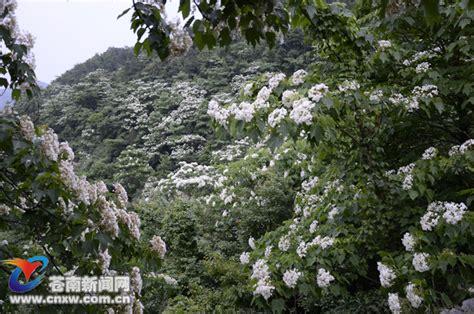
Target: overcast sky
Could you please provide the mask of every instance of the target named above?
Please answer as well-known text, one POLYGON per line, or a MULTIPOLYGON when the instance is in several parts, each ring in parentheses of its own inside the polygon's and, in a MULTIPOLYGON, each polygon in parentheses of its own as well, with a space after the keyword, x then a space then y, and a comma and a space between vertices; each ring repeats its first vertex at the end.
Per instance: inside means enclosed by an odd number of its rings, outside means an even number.
MULTIPOLYGON (((130 13, 117 21, 117 16, 133 2, 130 0, 18 0, 17 17, 20 29, 28 31, 36 38, 34 52, 36 59, 36 72, 38 80, 48 83, 75 65, 84 61, 98 53, 104 52, 108 47, 116 47, 133 46, 135 42, 135 36, 130 29, 130 13)), ((172 2, 177 6, 177 0, 172 2)))

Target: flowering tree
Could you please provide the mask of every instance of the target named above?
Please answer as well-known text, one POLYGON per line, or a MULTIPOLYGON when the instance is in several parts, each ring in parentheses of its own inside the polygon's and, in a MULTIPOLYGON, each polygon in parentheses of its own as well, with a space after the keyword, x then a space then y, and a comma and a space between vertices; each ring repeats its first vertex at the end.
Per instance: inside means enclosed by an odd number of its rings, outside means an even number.
MULTIPOLYGON (((0 250, 0 260, 39 255, 47 256, 52 266, 48 275, 99 275, 129 274, 131 284, 130 295, 132 302, 120 310, 138 313, 144 312, 140 301, 142 285, 141 273, 145 270, 149 272, 157 269, 166 252, 166 243, 158 236, 154 236, 148 241, 141 240, 140 219, 137 213, 126 209, 129 205, 127 193, 120 183, 108 186, 102 181, 91 183, 83 176, 78 176, 74 169, 75 155, 67 142, 59 142, 58 137, 53 130, 44 126, 35 126, 28 116, 20 116, 7 106, 0 114, 0 224, 2 239, 0 250)), ((10 52, 2 53, 2 74, 9 73, 9 82, 2 78, 2 85, 11 87, 15 98, 20 97, 20 88, 24 88, 29 96, 35 88, 34 75, 31 66, 31 38, 18 30, 14 19, 15 1, 1 1, 2 22, 0 28, 2 41, 10 52)), ((2 282, 6 282, 11 270, 2 267, 0 277, 2 282)), ((102 307, 78 306, 78 311, 97 311, 102 307)), ((8 302, 2 301, 1 306, 5 311, 16 310, 8 302)), ((0 293, 2 300, 9 293, 3 284, 0 293)), ((47 312, 52 310, 46 306, 38 306, 39 310, 47 312)), ((46 287, 42 284, 37 291, 46 291, 46 287)), ((115 311, 110 307, 108 313, 115 311)))
MULTIPOLYGON (((417 28, 424 23, 423 9, 411 5, 396 8, 395 16, 382 22, 371 14, 360 19, 338 4, 318 4, 318 14, 324 15, 333 30, 347 30, 345 40, 339 40, 340 32, 329 33, 330 44, 324 41, 315 43, 322 60, 312 66, 310 74, 303 70, 297 71, 290 77, 278 73, 246 85, 240 98, 226 102, 210 101, 208 113, 214 118, 217 127, 227 130, 236 136, 248 135, 261 139, 273 149, 289 141, 305 141, 313 146, 311 157, 301 175, 303 182, 294 204, 294 218, 259 239, 249 241, 250 251, 241 254, 241 261, 249 275, 248 289, 253 292, 255 305, 279 311, 287 308, 324 309, 328 302, 338 306, 334 299, 351 300, 357 291, 380 289, 388 294, 388 306, 393 314, 422 308, 429 310, 452 307, 467 299, 472 291, 473 216, 469 208, 473 199, 472 167, 474 142, 473 137, 472 67, 470 39, 472 11, 467 10, 467 2, 454 1, 439 7, 441 22, 431 27, 417 28), (374 285, 379 276, 380 284, 374 285)), ((327 25, 313 25, 316 32, 327 32, 327 25)))

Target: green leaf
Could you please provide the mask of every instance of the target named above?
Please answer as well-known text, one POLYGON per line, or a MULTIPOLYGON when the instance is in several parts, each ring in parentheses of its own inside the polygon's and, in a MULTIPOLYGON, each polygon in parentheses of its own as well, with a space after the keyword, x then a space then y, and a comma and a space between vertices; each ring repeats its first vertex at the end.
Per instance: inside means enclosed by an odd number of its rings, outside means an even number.
POLYGON ((128 8, 122 12, 122 13, 117 16, 117 19, 119 19, 123 16, 127 14, 131 9, 131 8, 132 7, 128 8))
POLYGON ((276 299, 272 300, 271 305, 272 311, 278 313, 282 313, 286 308, 286 304, 284 299, 278 298, 280 299, 276 299))

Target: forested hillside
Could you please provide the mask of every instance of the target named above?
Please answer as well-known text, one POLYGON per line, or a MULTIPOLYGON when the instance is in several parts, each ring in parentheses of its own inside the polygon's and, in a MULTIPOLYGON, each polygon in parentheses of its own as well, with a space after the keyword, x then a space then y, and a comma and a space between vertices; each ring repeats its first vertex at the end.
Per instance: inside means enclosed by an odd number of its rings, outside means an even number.
MULTIPOLYGON (((182 1, 179 5, 186 32, 167 19, 163 1, 133 2, 131 27, 138 37, 134 49, 111 49, 67 71, 40 94, 3 111, 0 117, 0 232, 2 257, 42 255, 54 262, 48 274, 84 276, 125 275, 131 277, 130 304, 20 307, 26 312, 129 313, 474 313, 474 268, 474 7, 472 1, 266 1, 182 1)), ((11 85, 32 93, 24 84, 35 77, 21 74, 11 85)), ((7 32, 6 47, 22 52, 7 32)), ((1 307, 15 312, 16 305, 6 302, 1 307)), ((11 295, 5 286, 0 286, 0 297, 11 295)), ((4 269, 0 279, 6 281, 10 273, 4 269)), ((44 284, 35 293, 48 291, 44 284)))
POLYGON ((210 125, 206 110, 211 95, 220 94, 222 98, 238 93, 242 82, 255 78, 257 74, 284 69, 285 73, 291 73, 315 60, 309 46, 304 43, 302 34, 294 33, 273 51, 263 47, 251 48, 240 42, 226 49, 198 52, 195 48, 185 55, 165 62, 143 56, 135 57, 131 48, 113 48, 78 65, 59 77, 34 101, 20 104, 17 110, 30 114, 33 119, 54 129, 61 138, 69 142, 72 148, 80 153, 76 156, 81 172, 91 179, 112 180, 122 182, 131 195, 139 191, 150 177, 164 177, 182 161, 209 164, 212 152, 228 141, 223 138, 217 139, 210 125))

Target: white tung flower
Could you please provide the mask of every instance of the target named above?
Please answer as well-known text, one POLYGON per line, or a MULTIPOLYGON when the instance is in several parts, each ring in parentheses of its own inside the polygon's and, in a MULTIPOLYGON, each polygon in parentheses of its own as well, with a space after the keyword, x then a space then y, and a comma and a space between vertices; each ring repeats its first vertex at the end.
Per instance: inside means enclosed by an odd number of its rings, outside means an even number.
POLYGON ((331 275, 329 271, 325 270, 324 268, 320 268, 318 271, 317 278, 317 283, 320 288, 325 288, 330 285, 330 284, 335 278, 331 275))
POLYGON ((382 50, 386 48, 390 48, 392 45, 392 43, 388 40, 379 40, 378 43, 378 45, 382 50))
POLYGON ((423 298, 416 294, 415 287, 415 286, 413 283, 409 282, 405 289, 406 293, 406 296, 412 307, 416 308, 420 308, 419 307, 423 301, 423 298))
POLYGON ((458 204, 451 202, 445 202, 444 205, 445 211, 443 215, 443 217, 446 221, 448 223, 453 225, 458 223, 462 219, 467 207, 464 203, 460 203, 458 204))
POLYGON ((292 90, 287 90, 283 92, 282 97, 282 104, 286 107, 291 108, 294 101, 299 98, 299 97, 298 93, 292 90))
POLYGON ((431 67, 430 63, 426 62, 421 62, 423 63, 418 64, 415 69, 415 72, 418 74, 427 72, 431 67))
POLYGON ((289 240, 288 236, 285 236, 281 237, 278 244, 278 248, 283 252, 289 251, 288 250, 290 246, 290 238, 289 240))
POLYGON ((314 233, 316 230, 318 225, 318 221, 316 220, 314 220, 311 224, 309 229, 310 233, 314 233))
POLYGON ((422 159, 425 160, 430 160, 436 157, 438 151, 437 150, 435 147, 429 147, 429 148, 425 150, 422 156, 422 159))
POLYGON ((306 256, 307 250, 307 246, 305 242, 303 241, 301 241, 298 246, 296 251, 298 255, 298 256, 302 258, 306 256))
POLYGON ((407 251, 412 252, 414 249, 415 244, 416 246, 416 242, 415 240, 411 234, 407 232, 408 233, 405 233, 402 239, 402 243, 407 251))
POLYGON ((297 269, 294 269, 285 271, 283 276, 283 280, 285 283, 289 288, 293 288, 295 287, 298 280, 302 273, 296 270, 297 269))
POLYGON ((255 239, 252 237, 251 237, 248 239, 248 243, 251 249, 254 250, 256 249, 255 243, 255 239))
POLYGON ((420 272, 424 272, 429 270, 429 265, 427 259, 429 258, 429 254, 427 253, 415 253, 413 259, 412 263, 416 271, 420 272))
POLYGON ((379 272, 379 277, 382 287, 389 287, 393 285, 393 281, 395 280, 396 276, 394 271, 389 267, 380 262, 377 263, 377 268, 379 272))
POLYGON ((100 268, 102 272, 102 274, 106 274, 108 273, 111 260, 111 257, 108 251, 108 249, 106 249, 106 250, 99 253, 98 259, 98 263, 100 268))
POLYGON ((319 102, 324 95, 329 91, 329 89, 327 85, 323 83, 319 84, 317 84, 312 87, 308 92, 308 97, 315 102, 319 102))
POLYGON ((240 260, 241 264, 245 265, 249 263, 250 261, 250 256, 248 252, 243 252, 240 256, 240 260))
POLYGON ((288 113, 286 109, 284 108, 278 108, 269 114, 268 119, 268 124, 272 127, 274 128, 275 127, 286 117, 288 113))
POLYGON ((150 241, 151 246, 153 251, 159 253, 160 257, 163 259, 167 251, 166 244, 162 239, 160 236, 155 235, 150 241))
POLYGON ((400 314, 401 312, 401 306, 399 300, 398 294, 396 293, 389 293, 388 295, 388 299, 389 307, 392 313, 395 314, 400 314))
POLYGON ((301 84, 303 83, 305 78, 307 74, 307 72, 301 69, 294 72, 294 73, 291 78, 291 83, 296 86, 301 84))
POLYGON ((313 117, 312 112, 313 107, 314 109, 314 104, 310 100, 306 98, 303 98, 298 100, 293 103, 293 109, 290 114, 290 118, 296 122, 294 123, 301 124, 305 124, 310 125, 312 122, 313 117))

